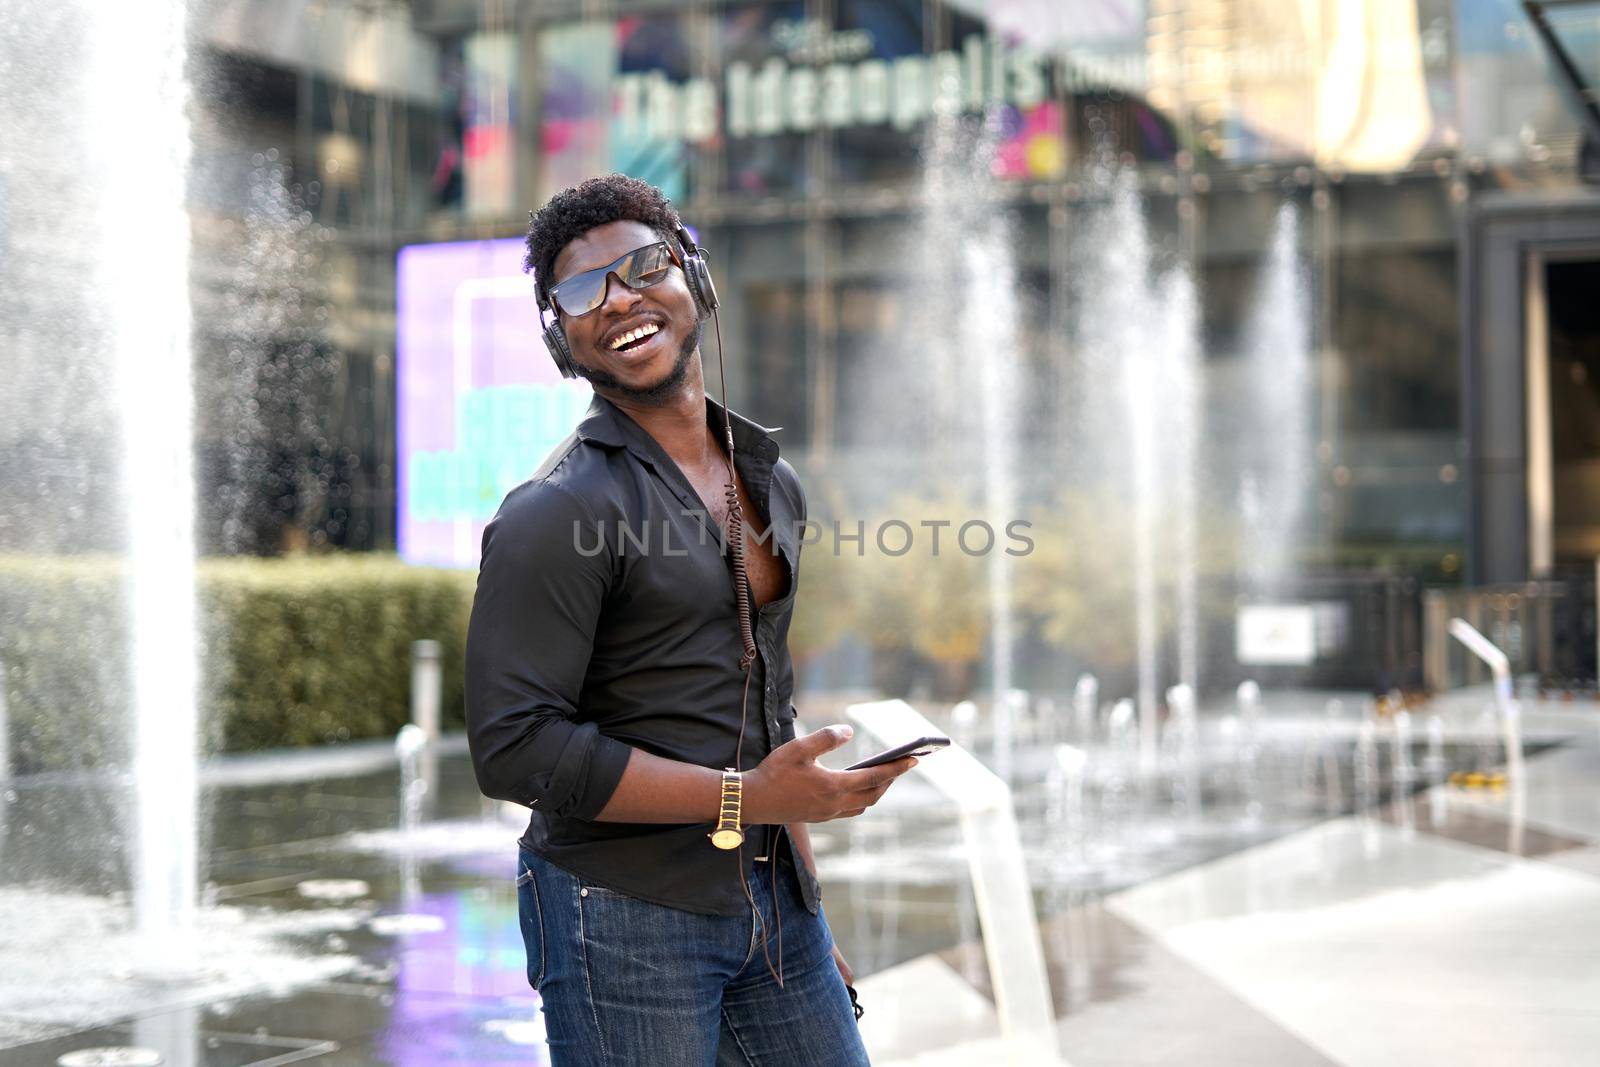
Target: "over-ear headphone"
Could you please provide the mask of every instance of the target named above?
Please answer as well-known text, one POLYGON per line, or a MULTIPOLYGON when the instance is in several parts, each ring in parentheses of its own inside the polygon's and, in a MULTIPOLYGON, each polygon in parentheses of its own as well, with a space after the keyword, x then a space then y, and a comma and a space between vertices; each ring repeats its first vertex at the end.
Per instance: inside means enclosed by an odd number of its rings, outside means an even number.
MULTIPOLYGON (((717 310, 719 302, 707 263, 707 252, 695 244, 687 229, 680 224, 675 229, 686 283, 696 305, 699 317, 702 321, 717 310)), ((559 310, 550 298, 545 284, 541 281, 536 287, 536 301, 539 309, 544 342, 562 377, 570 379, 578 376, 568 341, 560 321, 559 310)))

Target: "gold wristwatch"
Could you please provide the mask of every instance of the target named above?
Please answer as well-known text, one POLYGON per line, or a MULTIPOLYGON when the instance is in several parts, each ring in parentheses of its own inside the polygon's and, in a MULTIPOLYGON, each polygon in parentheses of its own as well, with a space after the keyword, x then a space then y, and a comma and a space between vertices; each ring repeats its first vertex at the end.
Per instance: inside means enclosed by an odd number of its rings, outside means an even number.
POLYGON ((733 768, 725 768, 723 773, 719 816, 716 826, 709 836, 714 846, 726 850, 739 847, 743 840, 743 833, 740 824, 742 797, 742 774, 733 768))

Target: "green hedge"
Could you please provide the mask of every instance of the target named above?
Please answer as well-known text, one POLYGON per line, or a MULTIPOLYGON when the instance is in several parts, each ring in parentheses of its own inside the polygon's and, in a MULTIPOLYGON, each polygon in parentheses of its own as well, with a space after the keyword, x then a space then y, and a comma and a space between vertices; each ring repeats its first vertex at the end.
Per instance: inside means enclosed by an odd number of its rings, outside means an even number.
MULTIPOLYGON (((445 727, 463 724, 462 661, 474 576, 471 572, 410 567, 389 556, 341 555, 275 560, 237 558, 201 561, 198 576, 204 746, 209 751, 237 751, 393 735, 409 718, 411 642, 424 637, 443 645, 445 727)), ((105 558, 0 556, 0 665, 4 665, 13 770, 18 773, 114 765, 125 761, 129 743, 125 574, 119 562, 105 558)))
POLYGON ((12 771, 17 773, 78 767, 101 767, 125 761, 129 740, 123 727, 127 685, 123 583, 116 563, 106 560, 0 556, 0 667, 4 667, 12 771))

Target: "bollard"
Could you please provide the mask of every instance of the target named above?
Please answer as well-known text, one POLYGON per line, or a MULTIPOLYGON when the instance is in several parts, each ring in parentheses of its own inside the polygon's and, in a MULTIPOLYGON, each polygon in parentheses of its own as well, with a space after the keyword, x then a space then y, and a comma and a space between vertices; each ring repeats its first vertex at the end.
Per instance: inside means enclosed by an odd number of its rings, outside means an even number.
POLYGON ((440 643, 433 640, 418 640, 412 644, 412 674, 411 713, 412 723, 420 733, 420 778, 425 783, 418 813, 433 806, 438 791, 438 744, 440 739, 442 710, 442 652, 440 643))
POLYGON ((428 745, 434 745, 439 741, 442 695, 441 645, 435 640, 417 640, 412 646, 411 721, 422 730, 428 745))

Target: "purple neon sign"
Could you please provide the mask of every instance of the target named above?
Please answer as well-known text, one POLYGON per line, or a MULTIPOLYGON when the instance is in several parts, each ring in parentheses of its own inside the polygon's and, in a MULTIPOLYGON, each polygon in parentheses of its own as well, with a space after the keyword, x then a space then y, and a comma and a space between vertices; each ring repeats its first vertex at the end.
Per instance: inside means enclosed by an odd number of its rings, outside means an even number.
POLYGON ((521 271, 522 241, 506 240, 410 245, 399 252, 397 274, 397 365, 398 545, 401 558, 416 564, 468 567, 477 565, 482 530, 507 492, 529 476, 548 452, 577 425, 592 395, 586 382, 562 380, 542 346, 530 277, 521 271))

